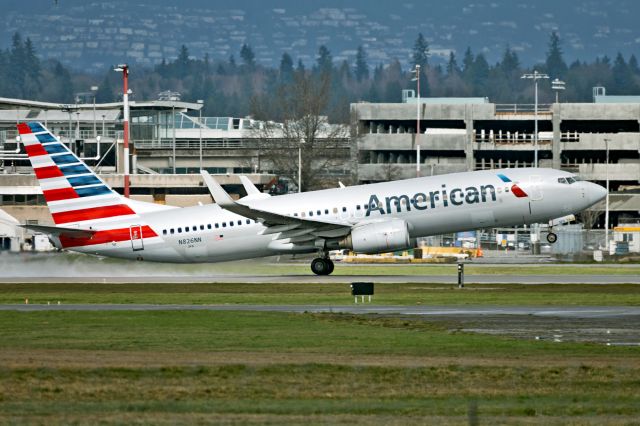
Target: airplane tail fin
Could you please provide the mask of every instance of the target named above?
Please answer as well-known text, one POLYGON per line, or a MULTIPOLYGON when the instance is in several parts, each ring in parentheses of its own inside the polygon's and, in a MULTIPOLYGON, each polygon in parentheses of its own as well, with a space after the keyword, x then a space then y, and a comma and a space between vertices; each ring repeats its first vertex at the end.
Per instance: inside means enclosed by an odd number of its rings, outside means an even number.
POLYGON ((108 221, 129 216, 135 217, 136 213, 127 200, 112 189, 93 172, 55 136, 39 122, 18 123, 18 130, 20 137, 40 185, 45 199, 55 224, 66 226, 98 221, 108 221))

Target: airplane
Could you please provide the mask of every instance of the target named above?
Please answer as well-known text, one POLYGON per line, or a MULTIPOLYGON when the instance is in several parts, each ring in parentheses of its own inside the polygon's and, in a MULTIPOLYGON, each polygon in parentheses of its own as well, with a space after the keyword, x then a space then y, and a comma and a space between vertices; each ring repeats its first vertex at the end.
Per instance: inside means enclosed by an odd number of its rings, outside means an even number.
MULTIPOLYGON (((328 251, 341 249, 370 254, 402 250, 414 247, 416 238, 481 228, 513 226, 545 222, 580 212, 603 199, 607 193, 603 187, 579 179, 571 173, 545 168, 525 168, 473 171, 363 185, 350 186, 277 196, 262 193, 243 175, 240 179, 248 195, 235 201, 208 172, 200 172, 216 204, 181 208, 137 201, 123 197, 111 188, 57 138, 39 122, 18 123, 19 136, 33 167, 55 226, 24 224, 24 228, 47 234, 57 248, 102 256, 158 262, 189 263, 219 262, 293 253, 319 253, 311 263, 311 271, 318 275, 329 275, 335 270, 328 251)), ((554 243, 557 237, 551 231, 547 240, 554 243)))

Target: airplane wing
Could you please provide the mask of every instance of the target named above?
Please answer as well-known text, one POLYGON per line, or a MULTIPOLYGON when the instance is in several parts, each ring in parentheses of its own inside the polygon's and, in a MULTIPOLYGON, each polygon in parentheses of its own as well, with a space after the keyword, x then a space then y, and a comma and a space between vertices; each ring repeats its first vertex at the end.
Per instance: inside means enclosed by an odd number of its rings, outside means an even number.
POLYGON ((76 228, 69 228, 53 226, 39 225, 34 225, 26 224, 24 225, 18 225, 21 227, 29 230, 46 234, 58 237, 61 236, 71 238, 90 238, 97 232, 93 230, 87 230, 76 228))
POLYGON ((335 238, 346 235, 351 231, 351 225, 343 223, 324 220, 318 220, 289 216, 274 212, 257 209, 242 203, 234 201, 215 179, 212 178, 208 172, 203 170, 201 173, 206 184, 217 204, 222 208, 242 216, 258 221, 268 227, 262 234, 271 234, 282 233, 281 238, 295 239, 296 242, 317 237, 330 238, 335 238))

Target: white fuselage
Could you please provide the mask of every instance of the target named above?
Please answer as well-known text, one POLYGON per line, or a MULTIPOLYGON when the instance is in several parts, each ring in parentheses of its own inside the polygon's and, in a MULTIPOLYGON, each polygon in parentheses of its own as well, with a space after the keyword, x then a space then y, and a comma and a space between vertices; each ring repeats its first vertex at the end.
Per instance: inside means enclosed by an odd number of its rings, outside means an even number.
MULTIPOLYGON (((373 222, 396 218, 406 220, 411 238, 482 228, 512 226, 546 221, 581 211, 603 198, 602 187, 588 182, 560 183, 558 179, 571 174, 549 169, 534 169, 528 168, 470 172, 324 190, 244 201, 253 208, 289 216, 343 223, 354 227, 373 222), (511 188, 515 183, 527 196, 516 196, 511 188), (505 183, 500 174, 509 178, 505 183)), ((139 223, 120 223, 142 234, 142 238, 70 248, 77 251, 107 256, 153 261, 185 263, 192 262, 215 262, 253 258, 290 252, 315 252, 317 248, 301 245, 290 247, 274 244, 278 236, 274 233, 263 234, 268 227, 212 204, 208 205, 140 213, 139 223), (142 225, 148 226, 158 235, 148 238, 141 229, 142 225)), ((100 224, 96 223, 93 229, 100 229, 100 224)))

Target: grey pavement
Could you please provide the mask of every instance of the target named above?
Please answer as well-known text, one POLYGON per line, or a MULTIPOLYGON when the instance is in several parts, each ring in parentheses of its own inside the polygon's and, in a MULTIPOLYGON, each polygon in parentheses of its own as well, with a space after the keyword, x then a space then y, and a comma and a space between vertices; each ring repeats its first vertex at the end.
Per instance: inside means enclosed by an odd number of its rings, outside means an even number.
POLYGON ((19 304, 0 304, 0 311, 18 311, 27 312, 50 311, 178 311, 186 310, 195 311, 241 311, 264 312, 307 313, 387 314, 429 316, 493 316, 497 315, 555 317, 568 318, 612 318, 619 317, 640 316, 640 306, 560 306, 542 307, 502 306, 406 306, 392 305, 382 306, 366 303, 360 304, 331 306, 326 305, 195 305, 169 304, 165 305, 153 304, 65 304, 57 305, 31 304, 27 305, 19 304))
MULTIPOLYGON (((457 283, 457 276, 454 272, 450 275, 336 275, 321 277, 309 273, 308 275, 283 275, 224 274, 205 276, 176 275, 168 276, 111 276, 107 277, 93 276, 56 276, 52 277, 32 276, 0 276, 0 283, 120 283, 302 283, 350 283, 356 281, 371 281, 377 283, 436 283, 453 284, 457 283)), ((568 275, 530 274, 524 275, 516 274, 484 275, 475 275, 465 274, 464 280, 465 284, 634 284, 640 284, 640 274, 616 275, 592 275, 584 274, 568 275)))

